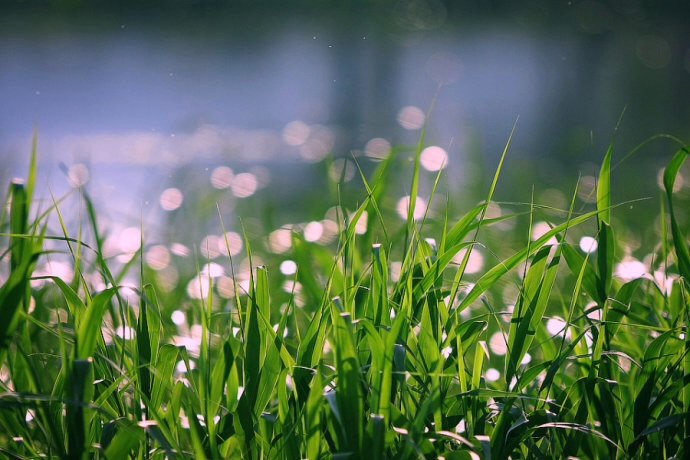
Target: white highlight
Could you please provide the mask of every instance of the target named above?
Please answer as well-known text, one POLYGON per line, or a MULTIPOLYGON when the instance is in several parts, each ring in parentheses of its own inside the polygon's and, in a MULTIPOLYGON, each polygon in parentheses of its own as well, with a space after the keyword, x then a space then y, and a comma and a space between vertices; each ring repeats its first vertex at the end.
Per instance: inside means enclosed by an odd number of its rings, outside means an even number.
POLYGON ((501 374, 498 370, 493 368, 488 368, 485 374, 485 376, 486 380, 490 382, 494 382, 499 380, 501 375, 501 374))
POLYGON ((183 312, 179 310, 176 310, 172 312, 171 317, 172 322, 176 325, 179 326, 183 325, 186 321, 186 316, 183 312))
POLYGON ((282 262, 280 266, 280 270, 282 274, 287 276, 296 274, 297 269, 297 265, 294 261, 290 260, 286 260, 282 262))
POLYGON ((598 243, 596 239, 592 237, 588 236, 583 236, 579 242, 579 246, 582 251, 586 253, 592 253, 596 251, 598 247, 598 243))
POLYGON ((438 171, 446 167, 448 162, 448 154, 443 148, 436 146, 431 146, 426 148, 421 152, 420 163, 423 168, 429 171, 438 171))

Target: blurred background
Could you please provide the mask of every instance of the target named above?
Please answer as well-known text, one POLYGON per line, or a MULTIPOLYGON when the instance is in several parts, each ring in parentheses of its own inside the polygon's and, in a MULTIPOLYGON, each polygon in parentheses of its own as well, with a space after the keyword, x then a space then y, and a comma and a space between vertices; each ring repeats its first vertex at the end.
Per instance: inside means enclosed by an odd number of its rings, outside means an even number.
MULTIPOLYGON (((52 1, 4 1, 0 9, 0 180, 26 175, 33 130, 38 132, 42 197, 60 197, 81 186, 94 198, 104 227, 109 229, 122 253, 138 246, 140 224, 143 220, 152 242, 162 242, 159 257, 199 250, 209 259, 209 240, 221 246, 217 205, 233 238, 240 233, 239 214, 249 235, 280 245, 279 229, 313 230, 307 241, 329 241, 328 209, 340 200, 353 205, 365 196, 354 159, 367 174, 393 149, 402 148, 401 162, 386 209, 403 214, 411 176, 410 159, 424 123, 428 123, 421 200, 427 199, 437 171, 443 167, 442 189, 452 210, 464 210, 482 198, 514 123, 518 125, 496 199, 505 202, 536 202, 565 209, 580 178, 579 206, 589 203, 596 173, 620 118, 614 164, 650 136, 666 132, 685 141, 690 137, 690 9, 686 1, 594 0, 465 1, 401 0, 326 2, 317 0, 96 2, 56 0, 52 1)), ((663 138, 644 147, 614 170, 614 202, 651 197, 627 206, 616 215, 631 222, 654 218, 659 209, 658 174, 678 146, 663 138)))

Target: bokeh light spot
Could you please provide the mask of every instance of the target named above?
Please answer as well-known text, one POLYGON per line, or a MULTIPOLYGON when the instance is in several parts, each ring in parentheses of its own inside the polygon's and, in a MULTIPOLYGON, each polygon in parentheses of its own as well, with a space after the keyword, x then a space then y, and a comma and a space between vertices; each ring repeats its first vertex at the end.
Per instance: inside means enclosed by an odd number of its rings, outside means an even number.
POLYGON ((635 279, 643 277, 647 272, 647 268, 644 263, 636 259, 627 256, 623 261, 616 265, 615 272, 615 276, 626 282, 631 281, 635 279))
POLYGON ((321 237, 323 233, 323 224, 318 221, 312 221, 307 224, 304 229, 304 237, 306 241, 310 242, 314 242, 318 241, 321 237))
POLYGON ((168 188, 162 192, 159 202, 162 209, 166 211, 172 211, 178 209, 182 205, 184 197, 182 193, 179 189, 175 188, 168 188))
MULTIPOLYGON (((480 251, 476 248, 472 248, 465 271, 466 274, 475 274, 481 271, 484 265, 484 257, 480 251)), ((467 249, 463 249, 453 258, 453 262, 457 264, 461 264, 466 254, 467 249)))
POLYGON ((287 276, 296 274, 297 268, 297 264, 292 260, 284 260, 280 265, 280 270, 282 274, 287 276))
POLYGON ((183 325, 186 321, 186 316, 183 312, 179 310, 176 310, 172 312, 171 317, 172 322, 176 325, 179 326, 183 325))
POLYGON ((244 198, 248 197, 252 195, 256 192, 258 185, 257 178, 253 174, 249 173, 240 173, 234 179, 231 186, 233 195, 239 198, 244 198))
POLYGON ((499 380, 501 375, 500 371, 494 368, 488 368, 485 374, 485 379, 489 382, 494 382, 499 380))
POLYGON ((217 241, 218 246, 217 248, 220 254, 227 255, 229 250, 229 254, 233 257, 237 255, 242 251, 243 245, 242 237, 238 233, 234 232, 226 232, 225 235, 220 236, 217 241))
POLYGON ((210 179, 212 186, 217 189, 226 189, 231 187, 234 175, 232 169, 226 166, 219 166, 213 170, 210 179))
POLYGON ((423 168, 429 171, 439 171, 447 165, 448 159, 447 152, 443 148, 436 146, 431 146, 424 149, 421 154, 420 163, 423 168))
POLYGON ((171 258, 170 253, 166 247, 162 245, 157 245, 152 247, 146 252, 145 259, 149 267, 156 271, 160 271, 166 268, 170 263, 171 258))
POLYGON ((375 160, 383 160, 390 155, 391 147, 390 143, 386 139, 380 138, 372 138, 365 146, 365 154, 366 156, 375 160))
POLYGON ((598 247, 598 243, 596 239, 590 236, 583 236, 579 242, 579 246, 582 251, 586 253, 592 253, 596 251, 598 247))
MULTIPOLYGON (((397 212, 401 218, 406 219, 408 218, 408 213, 410 205, 410 196, 403 196, 398 202, 396 208, 397 212)), ((415 201, 415 207, 413 216, 415 220, 422 218, 426 211, 427 202, 421 197, 417 197, 415 201)))
POLYGON ((216 235, 208 235, 203 238, 199 246, 200 252, 202 256, 206 259, 214 259, 220 256, 221 252, 220 248, 223 241, 224 240, 216 235))
POLYGON ((416 130, 421 128, 424 124, 425 119, 425 115, 423 111, 419 108, 415 106, 407 106, 402 108, 399 112, 397 116, 397 120, 401 127, 408 130, 416 130))
POLYGON ((507 340, 505 335, 501 332, 495 332, 491 337, 489 342, 489 346, 491 350, 495 355, 502 356, 507 353, 507 340))
POLYGON ((279 254, 285 253, 287 251, 292 247, 292 232, 290 229, 282 228, 274 231, 270 233, 269 238, 269 246, 272 252, 279 254))
POLYGON ((293 146, 299 146, 305 143, 310 134, 310 127, 301 121, 297 120, 289 123, 284 127, 282 134, 283 141, 287 144, 293 146))
POLYGON ((546 325, 547 330, 551 336, 557 336, 570 338, 570 331, 568 330, 566 336, 566 326, 567 324, 563 318, 557 316, 548 319, 546 325))

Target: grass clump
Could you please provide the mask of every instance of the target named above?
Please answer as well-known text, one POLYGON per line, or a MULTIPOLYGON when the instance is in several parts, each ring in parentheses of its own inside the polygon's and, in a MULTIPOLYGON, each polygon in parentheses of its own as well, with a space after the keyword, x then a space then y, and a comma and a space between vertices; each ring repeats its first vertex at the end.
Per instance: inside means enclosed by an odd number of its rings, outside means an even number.
MULTIPOLYGON (((75 237, 69 234, 56 199, 44 210, 33 208, 36 179, 35 147, 27 184, 13 182, 0 223, 6 245, 1 259, 6 271, 0 290, 0 454, 9 458, 351 458, 684 458, 690 455, 690 338, 686 332, 689 319, 690 253, 674 199, 674 183, 689 152, 683 147, 665 168, 661 236, 648 271, 656 274, 623 281, 613 273, 625 242, 616 238, 611 197, 611 148, 605 155, 598 178, 595 208, 584 212, 575 209, 575 192, 569 209, 543 233, 479 275, 467 271, 480 234, 519 216, 527 216, 531 235, 539 207, 531 202, 527 211, 495 217, 489 214, 509 142, 485 200, 454 221, 448 216, 431 226, 427 216, 415 219, 415 199, 409 200, 406 224, 396 227, 381 204, 388 193, 395 153, 380 163, 369 181, 362 172, 363 202, 350 214, 340 205, 338 240, 329 247, 316 246, 294 232, 290 256, 298 267, 285 303, 267 266, 252 267, 252 247, 244 241, 250 267, 247 282, 234 281, 232 298, 219 302, 211 277, 197 276, 203 297, 185 312, 184 321, 171 324, 170 312, 186 302, 183 289, 162 290, 143 259, 144 237, 137 257, 120 267, 104 256, 104 241, 90 197, 82 190, 87 219, 75 237), (60 244, 71 257, 75 275, 72 280, 34 274, 37 264, 54 253, 44 243, 60 244), (597 251, 584 253, 571 243, 571 230, 584 224, 596 228, 597 251), (515 293, 514 306, 504 305, 494 293, 511 283, 515 293), (49 233, 49 218, 59 221, 61 234, 49 233), (365 212, 370 221, 365 233, 357 230, 365 212), (138 271, 137 286, 126 286, 124 280, 138 271)), ((422 141, 416 151, 410 197, 418 196, 422 141)))

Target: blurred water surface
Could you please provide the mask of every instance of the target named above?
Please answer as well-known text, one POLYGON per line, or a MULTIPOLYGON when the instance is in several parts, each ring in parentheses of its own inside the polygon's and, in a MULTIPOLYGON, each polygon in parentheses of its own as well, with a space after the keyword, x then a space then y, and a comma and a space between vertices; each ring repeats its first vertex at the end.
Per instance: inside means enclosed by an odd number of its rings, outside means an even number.
MULTIPOLYGON (((508 201, 530 200, 533 184, 552 194, 543 199, 561 206, 580 176, 591 179, 624 110, 617 148, 619 158, 649 136, 664 132, 687 139, 690 132, 690 36, 683 2, 667 2, 663 8, 638 0, 551 2, 441 2, 437 0, 350 2, 347 7, 327 8, 306 0, 292 4, 277 3, 153 2, 149 7, 90 5, 73 2, 9 2, 0 8, 0 177, 24 176, 33 129, 38 129, 43 197, 49 188, 59 197, 74 187, 85 186, 109 221, 135 225, 143 216, 155 227, 164 222, 184 222, 185 232, 202 232, 216 212, 216 203, 226 212, 256 212, 256 205, 243 205, 248 198, 267 211, 262 215, 276 228, 286 220, 311 220, 329 180, 356 179, 353 156, 367 169, 392 146, 416 144, 426 112, 435 105, 428 123, 426 163, 425 190, 427 194, 435 171, 446 166, 445 185, 461 205, 477 200, 518 116, 517 131, 497 198, 508 201), (195 213, 173 218, 187 207, 195 213)), ((658 195, 656 175, 674 149, 671 142, 653 144, 616 170, 617 201, 658 195)), ((402 173, 397 190, 404 197, 410 175, 402 173)), ((657 200, 647 207, 658 210, 657 200)))

